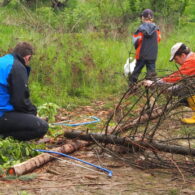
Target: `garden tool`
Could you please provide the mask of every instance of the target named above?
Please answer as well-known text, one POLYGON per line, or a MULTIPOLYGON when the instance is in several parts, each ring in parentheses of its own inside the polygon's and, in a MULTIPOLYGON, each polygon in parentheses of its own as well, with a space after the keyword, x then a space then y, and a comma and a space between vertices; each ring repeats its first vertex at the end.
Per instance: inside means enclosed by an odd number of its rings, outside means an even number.
POLYGON ((192 117, 190 118, 185 118, 181 119, 182 122, 188 124, 195 124, 195 96, 190 96, 192 97, 187 98, 188 106, 192 109, 193 113, 192 117))
POLYGON ((48 153, 60 155, 64 157, 70 158, 70 159, 78 161, 91 166, 96 168, 102 171, 107 173, 109 177, 112 177, 112 171, 107 169, 100 166, 98 166, 94 164, 88 162, 77 158, 72 156, 70 156, 66 154, 54 151, 48 150, 38 149, 34 149, 37 150, 35 151, 48 153))

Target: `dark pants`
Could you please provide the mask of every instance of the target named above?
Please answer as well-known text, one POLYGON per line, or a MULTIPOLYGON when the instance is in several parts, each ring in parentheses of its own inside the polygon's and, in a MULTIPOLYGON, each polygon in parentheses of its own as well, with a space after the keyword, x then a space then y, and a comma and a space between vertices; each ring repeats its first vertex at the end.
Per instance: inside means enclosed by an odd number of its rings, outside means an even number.
POLYGON ((147 72, 146 79, 150 79, 151 81, 155 76, 156 78, 155 65, 155 60, 137 60, 136 63, 136 65, 134 70, 132 74, 130 75, 129 79, 130 83, 134 83, 137 82, 137 81, 142 69, 143 69, 144 65, 146 65, 147 72))
POLYGON ((7 137, 10 136, 16 139, 24 141, 42 137, 46 134, 48 130, 48 126, 47 122, 31 114, 27 114, 18 112, 7 112, 1 117, 0 118, 0 133, 3 137, 7 137))

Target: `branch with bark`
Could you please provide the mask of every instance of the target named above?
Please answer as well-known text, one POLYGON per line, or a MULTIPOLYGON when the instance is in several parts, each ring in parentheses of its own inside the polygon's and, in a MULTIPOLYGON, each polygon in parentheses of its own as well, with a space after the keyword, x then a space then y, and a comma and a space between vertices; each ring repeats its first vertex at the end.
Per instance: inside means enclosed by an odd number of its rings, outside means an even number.
POLYGON ((194 174, 195 172, 195 161, 193 160, 195 156, 195 149, 188 147, 184 147, 172 144, 167 144, 156 141, 149 142, 149 140, 142 141, 142 140, 135 141, 134 138, 124 137, 122 138, 115 135, 96 134, 92 133, 86 134, 82 132, 72 132, 65 132, 64 137, 71 139, 78 139, 93 142, 103 149, 103 151, 108 153, 114 157, 124 161, 132 166, 143 169, 148 168, 171 168, 172 170, 177 169, 181 175, 181 168, 187 172, 194 174), (183 156, 185 160, 181 161, 181 157, 173 157, 174 155, 183 156), (120 156, 120 152, 128 154, 125 158, 124 154, 120 156), (186 162, 186 158, 188 159, 186 162))
MULTIPOLYGON (((46 153, 43 153, 24 162, 16 165, 8 169, 7 173, 11 175, 15 175, 19 176, 27 173, 30 172, 39 167, 54 159, 55 158, 51 156, 46 153)), ((83 147, 88 145, 89 143, 90 142, 77 141, 73 141, 75 142, 71 142, 64 145, 63 146, 52 149, 52 151, 69 154, 83 147)), ((53 156, 59 156, 57 155, 53 154, 55 155, 53 156)))
POLYGON ((186 155, 190 155, 195 156, 195 149, 191 149, 187 147, 183 147, 175 145, 166 144, 155 141, 150 142, 149 140, 147 141, 136 141, 133 139, 126 137, 120 137, 113 135, 97 134, 93 133, 85 134, 83 132, 79 132, 74 131, 70 132, 65 132, 64 136, 67 138, 71 139, 75 139, 75 138, 87 141, 94 141, 94 139, 99 142, 101 143, 118 145, 123 146, 130 148, 131 148, 132 151, 143 151, 147 149, 151 150, 152 151, 159 151, 177 154, 186 155))

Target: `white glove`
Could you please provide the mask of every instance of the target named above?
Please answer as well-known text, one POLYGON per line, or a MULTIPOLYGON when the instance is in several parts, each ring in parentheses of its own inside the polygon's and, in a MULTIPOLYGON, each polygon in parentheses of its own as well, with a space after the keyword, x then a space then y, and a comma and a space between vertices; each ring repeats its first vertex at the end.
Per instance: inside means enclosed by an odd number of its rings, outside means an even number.
POLYGON ((143 85, 147 87, 149 87, 155 82, 150 80, 145 80, 144 82, 143 80, 143 85))

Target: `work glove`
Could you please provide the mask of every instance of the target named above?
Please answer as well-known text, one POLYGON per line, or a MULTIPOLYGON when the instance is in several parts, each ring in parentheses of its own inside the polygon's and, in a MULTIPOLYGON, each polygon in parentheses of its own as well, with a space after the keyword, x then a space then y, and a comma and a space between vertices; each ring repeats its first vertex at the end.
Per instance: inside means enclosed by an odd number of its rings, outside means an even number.
POLYGON ((144 79, 143 84, 145 87, 149 87, 153 85, 154 83, 154 81, 149 80, 145 80, 144 79))

